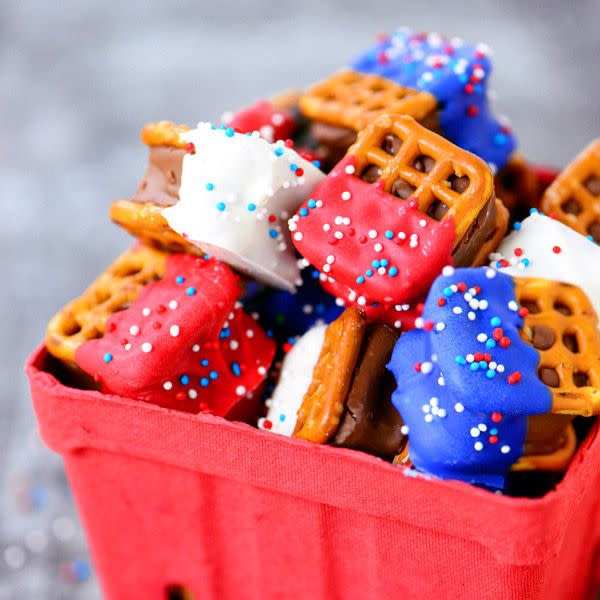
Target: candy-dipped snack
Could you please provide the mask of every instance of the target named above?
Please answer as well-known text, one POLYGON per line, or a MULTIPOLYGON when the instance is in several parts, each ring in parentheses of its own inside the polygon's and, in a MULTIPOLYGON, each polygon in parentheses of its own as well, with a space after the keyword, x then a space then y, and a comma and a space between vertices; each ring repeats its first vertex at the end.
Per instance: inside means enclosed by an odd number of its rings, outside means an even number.
POLYGON ((299 108, 302 114, 311 121, 310 130, 312 136, 318 144, 316 152, 327 168, 333 167, 343 157, 350 146, 356 141, 357 134, 380 114, 404 114, 412 117, 432 130, 437 130, 437 101, 433 95, 402 86, 386 78, 345 69, 316 84, 300 97, 299 108))
POLYGON ((359 450, 391 460, 402 451, 406 443, 402 419, 391 403, 391 394, 395 386, 393 380, 386 368, 399 334, 386 325, 367 325, 365 314, 357 307, 350 307, 337 319, 326 328, 318 359, 310 358, 314 365, 312 374, 300 404, 295 394, 293 403, 298 413, 292 436, 318 443, 330 443, 334 445, 359 450))
POLYGON ((457 145, 479 156, 490 164, 495 172, 506 164, 516 145, 514 137, 509 128, 493 115, 489 107, 488 84, 492 67, 489 48, 482 44, 469 44, 458 38, 449 38, 436 33, 413 33, 407 29, 400 29, 393 34, 380 40, 352 63, 351 67, 358 72, 380 75, 401 85, 434 95, 438 101, 439 111, 439 125, 444 136, 457 145))
POLYGON ((491 257, 491 265, 512 276, 539 278, 570 283, 579 287, 584 291, 593 305, 596 313, 600 315, 600 281, 594 266, 600 264, 600 249, 597 244, 557 220, 533 211, 530 216, 515 225, 515 229, 502 241, 491 257))
POLYGON ((315 189, 290 221, 290 227, 297 250, 315 267, 356 295, 356 302, 360 307, 375 303, 394 306, 418 302, 428 290, 433 281, 446 265, 470 265, 480 257, 480 249, 493 250, 488 241, 498 239, 497 230, 501 219, 506 219, 502 204, 495 199, 492 173, 483 161, 423 127, 410 117, 383 115, 362 131, 347 155, 315 189))
POLYGON ((398 386, 392 398, 409 429, 411 462, 419 469, 444 478, 457 479, 494 488, 503 488, 507 471, 523 455, 528 427, 528 416, 548 413, 552 406, 552 391, 537 376, 540 357, 537 351, 520 337, 525 311, 518 306, 513 279, 490 268, 448 269, 434 282, 425 304, 423 328, 402 335, 396 345, 388 368, 393 372, 398 386))
POLYGON ((554 217, 581 234, 600 244, 600 138, 587 146, 559 175, 547 189, 542 198, 540 207, 543 212, 554 217))
POLYGON ((244 273, 269 285, 293 291, 300 277, 295 254, 286 224, 289 217, 324 176, 320 170, 281 142, 271 144, 257 135, 237 134, 233 128, 216 128, 208 123, 200 123, 197 128, 182 135, 190 150, 184 157, 178 203, 163 210, 163 214, 172 229, 189 241, 244 273))
POLYGON ((167 257, 164 277, 159 281, 148 283, 127 308, 114 314, 107 320, 103 337, 86 341, 75 351, 75 360, 78 366, 100 383, 103 391, 189 412, 209 411, 219 416, 232 416, 243 402, 259 392, 274 355, 275 345, 252 318, 245 313, 237 302, 240 292, 238 277, 224 263, 187 254, 174 254, 167 257))

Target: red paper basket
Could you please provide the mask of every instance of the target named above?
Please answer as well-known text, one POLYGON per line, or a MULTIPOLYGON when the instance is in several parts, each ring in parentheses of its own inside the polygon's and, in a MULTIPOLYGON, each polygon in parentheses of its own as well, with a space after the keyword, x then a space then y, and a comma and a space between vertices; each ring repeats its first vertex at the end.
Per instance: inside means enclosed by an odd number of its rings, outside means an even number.
POLYGON ((600 436, 597 422, 579 449, 566 476, 557 489, 538 499, 514 498, 494 494, 462 483, 426 478, 359 452, 311 444, 207 415, 190 415, 119 397, 65 387, 44 370, 47 352, 40 346, 26 364, 33 400, 43 440, 64 458, 67 473, 87 534, 93 559, 108 600, 183 598, 185 589, 197 600, 258 599, 348 600, 387 599, 591 599, 598 584, 600 547, 600 436))

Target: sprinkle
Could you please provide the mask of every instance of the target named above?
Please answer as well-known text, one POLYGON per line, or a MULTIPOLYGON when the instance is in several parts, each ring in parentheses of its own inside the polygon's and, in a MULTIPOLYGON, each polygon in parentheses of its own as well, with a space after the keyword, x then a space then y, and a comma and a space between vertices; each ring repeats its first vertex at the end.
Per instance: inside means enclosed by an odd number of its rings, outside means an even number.
POLYGON ((152 348, 152 344, 148 342, 144 342, 141 347, 141 349, 144 353, 148 353, 151 352, 152 348))
POLYGON ((501 448, 501 452, 504 454, 506 454, 510 452, 510 446, 506 445, 503 445, 501 448))
POLYGON ((132 336, 136 336, 139 334, 140 330, 139 326, 135 325, 132 325, 129 330, 129 332, 132 336))
POLYGON ((398 272, 398 270, 395 266, 391 266, 388 271, 388 275, 391 277, 393 277, 397 276, 398 272))
POLYGON ((348 191, 343 191, 341 195, 342 200, 348 201, 351 197, 351 193, 348 191))
POLYGON ((355 173, 355 167, 352 165, 348 165, 347 167, 346 165, 345 171, 346 173, 351 175, 355 173))
POLYGON ((197 352, 200 350, 200 346, 198 344, 194 344, 192 347, 192 351, 196 353, 197 352))
POLYGON ((111 362, 113 358, 113 355, 110 353, 106 353, 103 358, 104 362, 107 363, 111 362))
POLYGON ((516 371, 509 375, 507 379, 508 383, 512 385, 521 381, 522 377, 521 373, 518 371, 516 371))
POLYGON ((553 246, 552 251, 553 249, 553 253, 558 254, 562 253, 561 252, 561 247, 559 246, 553 246))
POLYGON ((371 230, 368 231, 368 237, 372 239, 374 239, 376 238, 378 234, 376 230, 371 229, 371 230))
POLYGON ((189 376, 184 374, 180 377, 180 381, 182 385, 188 385, 189 383, 189 376))
POLYGON ((172 382, 168 381, 167 381, 163 384, 163 388, 167 391, 171 390, 173 386, 172 382))
POLYGON ((455 274, 455 269, 451 266, 445 266, 442 271, 442 274, 446 277, 450 277, 455 274))
POLYGON ((246 394, 246 388, 243 386, 241 385, 235 388, 237 389, 235 390, 237 395, 241 396, 246 394))
POLYGON ((454 410, 458 413, 462 413, 464 410, 464 405, 459 402, 457 402, 454 407, 454 410))
POLYGON ((195 288, 191 286, 189 287, 188 287, 186 291, 186 295, 190 296, 194 296, 196 293, 196 288, 195 288))
POLYGON ((174 310, 178 308, 178 302, 174 300, 171 300, 168 304, 169 308, 172 310, 174 310))
POLYGON ((148 316, 152 313, 151 312, 150 308, 145 307, 144 309, 143 307, 142 314, 144 316, 148 316))
POLYGON ((253 203, 249 203, 247 206, 247 210, 250 212, 252 212, 256 210, 256 205, 253 203))
POLYGON ((476 451, 480 451, 483 449, 483 445, 482 442, 478 441, 479 442, 475 442, 474 447, 474 448, 476 451))
POLYGON ((294 233, 294 239, 298 241, 301 241, 303 238, 303 234, 301 232, 298 232, 294 233))
POLYGON ((230 127, 228 127, 225 131, 226 136, 229 137, 233 137, 235 133, 234 129, 230 127))
POLYGON ((214 184, 209 182, 205 186, 206 190, 211 191, 214 189, 214 184))
POLYGON ((180 331, 180 329, 178 325, 172 325, 170 328, 169 332, 172 337, 176 337, 179 335, 180 331))

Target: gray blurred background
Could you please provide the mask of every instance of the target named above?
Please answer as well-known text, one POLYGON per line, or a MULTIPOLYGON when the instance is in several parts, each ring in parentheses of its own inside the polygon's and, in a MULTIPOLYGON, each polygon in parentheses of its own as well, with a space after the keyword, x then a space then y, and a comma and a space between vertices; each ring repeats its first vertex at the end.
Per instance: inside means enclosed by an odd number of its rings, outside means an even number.
POLYGON ((71 502, 59 459, 44 449, 37 436, 22 365, 27 355, 42 338, 46 322, 60 306, 80 292, 131 240, 106 219, 109 201, 131 193, 143 171, 147 153, 138 138, 143 123, 164 118, 191 124, 289 87, 303 86, 336 70, 372 41, 376 33, 402 25, 461 36, 472 42, 485 41, 495 49, 494 87, 497 92, 496 109, 510 117, 525 155, 534 162, 562 165, 600 131, 599 2, 528 2, 524 0, 480 0, 476 2, 329 1, 275 2, 135 2, 0 0, 0 317, 0 599, 99 599, 94 575, 89 573, 85 544, 71 502))

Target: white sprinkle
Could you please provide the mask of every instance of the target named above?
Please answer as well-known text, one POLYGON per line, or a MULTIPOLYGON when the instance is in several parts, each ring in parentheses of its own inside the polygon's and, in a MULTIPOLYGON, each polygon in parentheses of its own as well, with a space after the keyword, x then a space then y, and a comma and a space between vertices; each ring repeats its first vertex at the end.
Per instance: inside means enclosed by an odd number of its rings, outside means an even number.
POLYGON ((343 220, 342 216, 339 216, 339 215, 335 217, 334 222, 337 225, 341 225, 343 220))
POLYGON ((505 369, 504 365, 500 364, 499 364, 496 369, 498 373, 502 373, 506 370, 505 369))
POLYGON ((409 431, 409 427, 407 425, 403 425, 400 430, 403 435, 408 435, 409 431))
POLYGON ((518 306, 517 302, 513 300, 508 303, 508 308, 512 311, 517 311, 519 307, 518 306))
POLYGON ((366 304, 366 298, 363 296, 359 296, 357 299, 357 303, 361 306, 367 305, 366 304))
POLYGON ((284 116, 280 113, 276 113, 272 115, 271 120, 272 123, 277 126, 283 124, 284 120, 284 116))
POLYGON ((383 249, 383 247, 381 243, 378 243, 374 245, 374 250, 377 252, 381 252, 383 249))
POLYGON ((459 315, 457 314, 462 314, 462 308, 457 306, 453 308, 453 313, 459 315))
POLYGON ((417 317, 419 318, 415 319, 415 328, 419 329, 423 328, 424 323, 424 319, 421 317, 417 317))
POLYGON ((485 310, 488 308, 488 304, 489 305, 487 300, 480 300, 479 303, 479 309, 481 310, 485 310))
POLYGON ((386 273, 386 269, 385 267, 381 267, 377 269, 377 271, 380 275, 384 275, 386 273))
POLYGON ((483 432, 487 431, 487 426, 484 424, 479 424, 478 427, 479 430, 483 432))
POLYGON ((482 442, 478 441, 479 442, 475 442, 474 447, 474 448, 476 451, 480 451, 483 449, 483 445, 482 442))
POLYGON ((334 234, 334 236, 335 238, 340 240, 343 239, 344 235, 343 232, 339 231, 336 231, 334 234))
POLYGON ((240 396, 244 395, 246 392, 246 388, 243 386, 241 385, 236 388, 236 394, 240 396))
POLYGON ((262 376, 266 375, 267 371, 267 370, 263 365, 259 366, 257 370, 260 375, 262 376))
POLYGON ((474 360, 474 355, 472 354, 467 354, 466 359, 466 360, 468 363, 472 363, 474 360))
POLYGON ((504 454, 506 454, 510 452, 510 446, 506 445, 503 445, 501 448, 501 452, 504 454))
POLYGON ((167 391, 171 390, 173 386, 172 382, 168 381, 167 381, 163 384, 163 388, 167 391))
POLYGON ((301 232, 298 232, 294 233, 294 239, 298 241, 301 241, 303 238, 303 234, 301 232))
POLYGON ((421 365, 421 372, 425 374, 429 374, 432 370, 433 366, 431 362, 423 362, 421 365))
POLYGON ((477 341, 483 343, 487 341, 488 337, 485 333, 481 333, 477 335, 477 341))
POLYGON ((331 270, 331 266, 329 264, 326 264, 322 265, 322 271, 326 273, 330 272, 331 270))
POLYGON ((457 413, 462 413, 464 410, 464 406, 459 402, 455 404, 454 409, 457 413))
POLYGON ((402 326, 402 322, 399 320, 398 320, 394 322, 394 326, 396 329, 400 329, 402 326))
POLYGON ((144 342, 141 347, 142 351, 145 353, 149 353, 152 349, 152 344, 148 342, 144 342))
POLYGON ((480 433, 480 430, 476 427, 474 427, 470 429, 470 435, 475 438, 479 437, 480 433))
POLYGON ((440 322, 436 324, 436 330, 441 332, 442 331, 444 330, 446 326, 445 323, 441 322, 440 322))
POLYGON ((169 332, 172 337, 176 337, 179 335, 180 331, 180 329, 178 325, 172 325, 170 328, 169 332))
POLYGON ((348 201, 351 197, 351 193, 348 191, 344 191, 341 195, 342 200, 348 201))
POLYGON ((342 221, 343 225, 349 226, 351 222, 351 219, 348 217, 344 217, 342 221))
POLYGON ((200 348, 201 347, 197 344, 194 344, 192 347, 192 351, 195 352, 199 352, 200 348))
POLYGON ((368 237, 372 239, 374 239, 376 238, 378 234, 376 230, 371 229, 371 230, 368 231, 368 237))
POLYGON ((130 350, 132 346, 131 343, 127 343, 124 345, 124 349, 127 351, 129 351, 130 350))
POLYGON ((333 255, 328 255, 326 258, 326 262, 329 264, 333 264, 335 261, 335 256, 333 255))
POLYGON ((249 328, 246 332, 246 336, 249 338, 253 338, 254 336, 254 331, 250 329, 249 328))
POLYGON ((144 316, 148 316, 152 313, 151 312, 150 308, 146 307, 142 309, 142 315, 144 316))
POLYGON ((425 226, 426 228, 427 224, 426 220, 422 219, 419 221, 419 225, 424 228, 425 226))
POLYGON ((190 389, 188 392, 188 396, 192 399, 196 399, 198 395, 197 391, 194 389, 190 389))
POLYGON ((463 296, 463 298, 466 300, 464 301, 470 302, 472 300, 472 296, 470 292, 466 292, 463 296))
POLYGON ((447 277, 448 277, 452 276, 455 272, 455 269, 451 266, 445 266, 442 271, 442 274, 447 277))
POLYGON ((476 319, 476 316, 474 312, 470 311, 469 311, 468 315, 467 313, 468 319, 472 321, 476 319))
POLYGON ((471 308, 474 310, 478 310, 479 306, 479 301, 476 299, 474 299, 469 302, 470 309, 471 308))
POLYGON ((412 248, 416 248, 418 245, 418 238, 414 233, 411 237, 409 244, 410 247, 412 248))
POLYGON ((139 334, 140 330, 138 326, 136 325, 132 325, 129 330, 130 334, 134 336, 136 336, 139 334))
POLYGON ((439 404, 439 399, 436 397, 432 397, 429 402, 430 405, 433 406, 437 407, 439 404))
POLYGON ((422 411, 425 413, 430 413, 431 409, 431 407, 429 404, 426 404, 422 405, 422 411))
POLYGON ((400 231, 397 235, 398 238, 403 240, 407 237, 405 232, 400 231))
POLYGON ((315 202, 317 208, 319 208, 323 207, 323 201, 321 200, 317 200, 316 203, 315 202))
POLYGON ((489 279, 493 279, 496 275, 496 271, 493 269, 490 268, 486 269, 486 277, 489 279))
POLYGON ((355 167, 352 165, 348 165, 347 167, 346 165, 345 171, 346 173, 351 175, 354 174, 355 170, 355 167))
POLYGON ((168 307, 172 310, 174 310, 178 308, 178 303, 176 300, 172 300, 168 303, 168 307))
POLYGON ((438 416, 441 418, 445 418, 447 413, 446 414, 446 410, 442 408, 441 407, 438 411, 438 416))
POLYGON ((498 366, 496 362, 495 361, 491 361, 488 366, 490 370, 496 370, 497 366, 498 366))
POLYGON ((429 423, 431 423, 433 420, 433 416, 431 414, 427 414, 424 416, 424 420, 429 423))
POLYGON ((331 225, 327 223, 325 223, 322 228, 326 232, 330 231, 331 227, 331 225))

